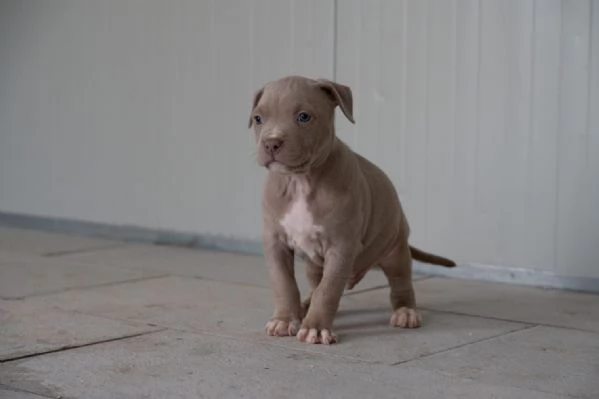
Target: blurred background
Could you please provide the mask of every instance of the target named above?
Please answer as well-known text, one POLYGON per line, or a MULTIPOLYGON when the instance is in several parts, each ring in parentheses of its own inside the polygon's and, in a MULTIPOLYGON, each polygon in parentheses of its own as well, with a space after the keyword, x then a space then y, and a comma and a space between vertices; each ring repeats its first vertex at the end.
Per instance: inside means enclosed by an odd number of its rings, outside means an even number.
POLYGON ((244 252, 260 252, 260 196, 264 172, 255 164, 253 134, 246 128, 252 94, 266 82, 291 73, 333 79, 353 88, 355 126, 338 114, 338 136, 384 169, 395 183, 412 227, 412 244, 457 259, 462 274, 483 278, 599 290, 599 4, 592 0, 284 0, 143 0, 1 0, 0 5, 0 224, 120 238, 170 241, 174 243, 244 252))

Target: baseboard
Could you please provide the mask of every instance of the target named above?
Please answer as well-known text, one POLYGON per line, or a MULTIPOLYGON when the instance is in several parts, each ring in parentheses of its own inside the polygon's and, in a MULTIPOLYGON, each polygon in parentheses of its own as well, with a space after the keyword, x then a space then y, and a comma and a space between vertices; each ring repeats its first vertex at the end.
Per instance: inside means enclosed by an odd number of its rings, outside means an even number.
POLYGON ((154 229, 129 225, 117 225, 69 219, 23 214, 0 212, 0 227, 9 227, 35 230, 96 238, 103 238, 128 242, 149 243, 157 245, 165 245, 256 255, 262 255, 262 243, 252 240, 244 240, 231 237, 199 234, 168 230, 154 229))
MULTIPOLYGON (((132 242, 149 243, 155 244, 256 255, 262 255, 262 246, 260 242, 252 240, 245 240, 232 237, 199 234, 155 229, 126 225, 115 225, 93 222, 50 217, 0 212, 0 226, 35 230, 132 242)), ((446 268, 415 262, 414 271, 423 274, 473 280, 508 283, 531 286, 584 292, 599 293, 599 278, 593 278, 559 275, 554 273, 532 269, 504 267, 471 263, 461 264, 454 268, 446 268)))

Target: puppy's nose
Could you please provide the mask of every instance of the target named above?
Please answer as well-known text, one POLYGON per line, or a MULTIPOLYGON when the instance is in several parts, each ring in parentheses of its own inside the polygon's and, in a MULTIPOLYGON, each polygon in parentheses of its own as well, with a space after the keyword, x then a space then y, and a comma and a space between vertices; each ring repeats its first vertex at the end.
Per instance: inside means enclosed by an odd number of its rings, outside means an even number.
POLYGON ((283 144, 283 141, 278 139, 267 139, 263 141, 263 145, 265 149, 268 153, 273 154, 273 155, 280 151, 281 148, 283 144))

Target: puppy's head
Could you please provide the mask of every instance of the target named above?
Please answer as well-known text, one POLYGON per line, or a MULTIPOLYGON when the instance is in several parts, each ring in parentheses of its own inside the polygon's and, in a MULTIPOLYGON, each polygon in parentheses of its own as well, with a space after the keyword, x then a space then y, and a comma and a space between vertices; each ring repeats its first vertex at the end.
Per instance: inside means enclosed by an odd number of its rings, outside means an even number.
POLYGON ((326 80, 314 80, 297 76, 290 76, 268 83, 254 95, 252 110, 249 121, 249 127, 253 127, 256 138, 258 163, 271 171, 287 173, 305 173, 314 166, 323 162, 330 153, 334 140, 334 110, 338 105, 346 117, 353 123, 352 108, 352 95, 349 87, 326 80))

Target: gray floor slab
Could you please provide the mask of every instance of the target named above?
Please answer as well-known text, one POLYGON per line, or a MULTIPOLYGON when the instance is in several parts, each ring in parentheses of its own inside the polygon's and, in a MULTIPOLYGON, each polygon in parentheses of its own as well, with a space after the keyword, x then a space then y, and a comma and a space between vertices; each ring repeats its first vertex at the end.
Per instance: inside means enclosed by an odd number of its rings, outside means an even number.
POLYGON ((528 330, 520 331, 491 340, 467 346, 416 362, 422 369, 438 371, 441 375, 475 380, 496 385, 508 384, 516 387, 575 397, 593 399, 599 397, 599 335, 594 333, 557 328, 538 326, 528 330))
POLYGON ((387 303, 387 294, 381 290, 362 299, 361 294, 343 298, 339 315, 335 323, 335 328, 343 344, 330 347, 309 345, 297 342, 295 338, 275 338, 265 336, 263 328, 272 311, 272 297, 270 289, 259 287, 243 287, 225 283, 177 277, 159 279, 80 291, 75 291, 44 297, 44 302, 66 310, 75 310, 104 317, 148 323, 171 328, 239 337, 264 343, 337 355, 390 364, 404 361, 522 328, 522 324, 469 317, 431 313, 425 315, 426 326, 416 330, 408 330, 393 328, 388 325, 390 314, 387 303))
POLYGON ((28 230, 0 227, 0 249, 8 251, 19 252, 41 255, 58 255, 65 253, 76 251, 95 250, 119 245, 119 242, 108 240, 91 238, 76 236, 72 236, 28 230))
POLYGON ((125 399, 204 398, 368 398, 470 398, 474 399, 489 398, 560 398, 555 396, 530 390, 477 382, 472 380, 446 376, 435 372, 407 367, 400 368, 369 364, 317 354, 238 340, 170 331, 43 356, 0 366, 0 383, 55 396, 92 399, 119 398, 125 399))
POLYGON ((161 326, 196 331, 204 331, 223 334, 238 334, 262 330, 272 311, 272 296, 269 288, 246 286, 175 276, 169 277, 75 291, 69 291, 40 298, 31 298, 30 302, 41 302, 68 311, 77 311, 114 319, 156 324, 161 326))
POLYGON ((136 244, 95 253, 72 254, 67 258, 89 264, 105 265, 130 269, 159 271, 175 275, 197 277, 208 279, 253 285, 268 286, 268 276, 264 261, 261 257, 173 247, 136 244))
MULTIPOLYGON (((267 267, 263 257, 171 247, 147 245, 129 245, 127 246, 98 252, 82 253, 69 255, 68 259, 89 264, 105 265, 130 269, 149 270, 183 276, 193 276, 211 280, 270 287, 267 267)), ((381 271, 373 270, 349 293, 386 285, 387 281, 381 271)), ((309 285, 305 277, 305 268, 302 262, 298 261, 296 267, 296 276, 302 293, 309 293, 309 285)), ((424 277, 415 275, 415 279, 424 277)))
POLYGON ((82 314, 70 313, 52 308, 41 303, 32 304, 28 302, 14 301, 0 301, 0 361, 50 351, 111 339, 157 330, 157 328, 139 324, 137 325, 82 314))
POLYGON ((555 290, 549 290, 512 285, 438 278, 432 278, 417 282, 416 287, 417 300, 420 305, 428 308, 489 317, 494 317, 530 323, 537 323, 599 332, 599 295, 577 293, 555 290))
POLYGON ((50 258, 33 255, 0 250, 0 298, 7 299, 13 299, 61 291, 67 289, 80 288, 160 276, 160 272, 141 270, 131 270, 118 268, 100 267, 79 263, 59 257, 55 258, 50 258))

